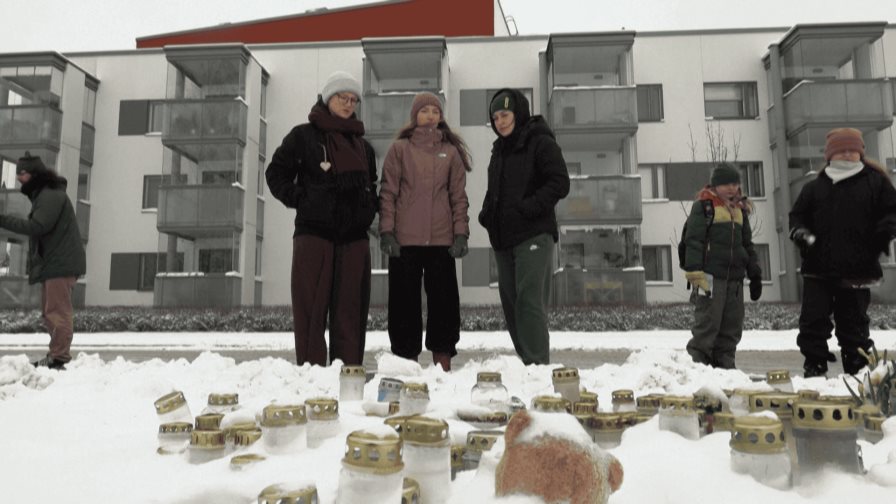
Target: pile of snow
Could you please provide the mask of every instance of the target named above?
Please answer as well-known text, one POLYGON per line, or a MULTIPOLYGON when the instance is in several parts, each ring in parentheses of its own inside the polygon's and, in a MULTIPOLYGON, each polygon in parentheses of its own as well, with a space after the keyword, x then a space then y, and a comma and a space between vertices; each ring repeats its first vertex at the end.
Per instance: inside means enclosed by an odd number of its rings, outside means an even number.
MULTIPOLYGON (((194 417, 203 411, 209 393, 238 393, 241 409, 229 421, 254 415, 270 402, 297 403, 313 397, 338 397, 339 365, 328 367, 296 366, 282 359, 267 358, 239 363, 208 351, 194 360, 130 362, 120 358, 106 362, 92 354, 80 353, 64 372, 32 368, 24 355, 0 357, 0 474, 2 502, 65 502, 74 504, 117 501, 133 503, 253 503, 261 489, 278 482, 297 486, 314 481, 323 504, 334 502, 347 434, 361 428, 381 433, 383 418, 365 415, 361 402, 340 403, 340 433, 317 448, 286 455, 272 455, 240 472, 229 469, 230 456, 195 466, 179 455, 163 456, 156 454, 158 419, 152 402, 175 389, 183 392, 194 417)), ((868 476, 828 471, 814 483, 785 491, 775 490, 730 470, 729 434, 720 432, 693 442, 658 428, 657 418, 627 430, 619 447, 611 451, 623 464, 626 477, 621 489, 611 497, 610 503, 686 503, 719 500, 730 504, 827 502, 892 502, 896 477, 896 419, 885 423, 885 439, 874 446, 860 441, 868 476)), ((525 366, 515 357, 497 356, 472 362, 448 374, 432 366, 425 367, 382 353, 378 359, 378 375, 365 385, 364 401, 375 401, 381 376, 428 384, 431 401, 426 415, 448 421, 453 444, 463 443, 472 426, 457 419, 456 410, 468 407, 478 371, 499 371, 508 392, 529 404, 534 396, 553 393, 551 370, 561 364, 525 366)), ((610 408, 613 389, 632 389, 639 395, 655 392, 678 394, 751 386, 750 377, 739 371, 718 370, 693 363, 684 351, 646 350, 633 353, 626 363, 580 370, 581 386, 598 394, 602 411, 610 408)), ((504 446, 501 439, 490 452, 483 455, 479 472, 461 472, 451 486, 451 503, 533 504, 543 501, 529 496, 494 497, 494 471, 504 446)), ((811 388, 826 394, 847 394, 841 379, 793 377, 794 389, 811 388)), ((547 422, 543 427, 572 439, 582 439, 583 431, 570 417, 567 422, 547 422)), ((247 451, 264 454, 263 443, 256 443, 247 451)))

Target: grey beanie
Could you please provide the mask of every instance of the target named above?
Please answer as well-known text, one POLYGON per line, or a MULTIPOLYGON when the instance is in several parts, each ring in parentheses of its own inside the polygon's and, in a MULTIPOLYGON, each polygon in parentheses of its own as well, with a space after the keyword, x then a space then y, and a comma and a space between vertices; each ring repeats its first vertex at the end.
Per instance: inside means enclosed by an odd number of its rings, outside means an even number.
POLYGON ((329 102, 330 98, 335 94, 345 92, 349 92, 360 98, 362 94, 360 83, 350 74, 344 71, 336 71, 329 76, 321 92, 321 96, 325 104, 329 102))

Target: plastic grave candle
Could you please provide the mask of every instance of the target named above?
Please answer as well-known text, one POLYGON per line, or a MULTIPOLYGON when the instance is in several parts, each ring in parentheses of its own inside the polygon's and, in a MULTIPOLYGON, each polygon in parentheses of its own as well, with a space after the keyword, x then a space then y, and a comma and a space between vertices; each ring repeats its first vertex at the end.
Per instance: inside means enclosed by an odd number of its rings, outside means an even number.
POLYGON ((156 400, 154 404, 159 420, 160 424, 179 422, 192 422, 193 418, 183 393, 179 391, 174 391, 156 400))
POLYGON ((158 438, 158 445, 157 453, 164 455, 173 454, 179 454, 184 452, 190 443, 193 426, 190 422, 172 422, 159 425, 158 438))
POLYGON ((467 435, 467 439, 466 450, 463 456, 463 470, 474 470, 478 468, 482 453, 491 450, 498 438, 503 437, 504 432, 498 431, 470 431, 467 435))
POLYGON ((621 439, 624 428, 621 417, 618 413, 600 412, 592 415, 591 419, 590 430, 593 440, 597 443, 600 448, 609 449, 618 447, 621 443, 621 439))
POLYGON ((235 448, 241 448, 250 446, 262 438, 262 430, 256 427, 256 428, 249 430, 242 430, 234 432, 234 439, 233 443, 235 448))
POLYGON ((473 387, 471 391, 471 402, 476 405, 489 409, 491 411, 509 413, 510 409, 509 401, 510 397, 506 388, 502 382, 500 373, 492 372, 479 372, 477 375, 477 382, 473 387))
POLYGON ((258 454, 243 454, 232 457, 230 461, 230 469, 236 471, 246 471, 267 459, 263 456, 258 454))
POLYGON ((412 478, 405 477, 403 481, 403 487, 401 504, 419 504, 421 501, 421 493, 420 484, 412 478))
POLYGON ((613 412, 636 412, 637 408, 633 391, 626 389, 612 391, 612 406, 613 412))
POLYGON ((768 486, 781 490, 786 490, 792 486, 791 460, 785 442, 785 434, 780 420, 757 416, 743 416, 735 418, 731 438, 731 467, 734 472, 742 474, 749 474, 756 480, 768 486))
POLYGON ((220 430, 193 430, 191 434, 191 439, 188 454, 188 461, 193 464, 202 464, 222 457, 226 455, 226 448, 224 436, 224 432, 220 430))
POLYGON ((564 367, 552 370, 552 380, 555 393, 559 394, 571 403, 579 401, 580 389, 580 382, 578 369, 564 367))
POLYGON ((794 462, 797 458, 795 441, 792 428, 793 411, 792 406, 798 399, 798 395, 794 393, 780 392, 762 392, 750 396, 750 412, 770 411, 774 412, 781 421, 790 459, 794 462))
POLYGON ((549 396, 538 396, 532 399, 532 409, 536 411, 560 413, 571 413, 571 402, 563 397, 549 396))
POLYGON ((203 411, 203 413, 226 413, 239 409, 238 394, 234 393, 212 393, 208 395, 207 406, 203 411))
POLYGON ((591 402, 599 404, 598 397, 596 393, 585 390, 586 389, 581 389, 579 395, 579 402, 591 402))
POLYGON ((856 418, 858 439, 865 439, 865 418, 879 416, 882 414, 880 408, 876 405, 870 403, 866 403, 854 408, 854 414, 856 418))
POLYGON ((700 426, 697 412, 695 408, 694 398, 686 396, 665 396, 661 401, 659 413, 659 429, 677 433, 687 439, 696 440, 700 438, 700 426))
POLYGON ((820 399, 821 395, 819 391, 815 390, 807 389, 802 389, 797 392, 799 400, 816 400, 820 399))
POLYGON ((864 439, 871 444, 877 443, 883 439, 882 424, 886 421, 886 417, 879 415, 871 416, 873 415, 865 415, 863 425, 864 439))
POLYGON ((262 490, 258 497, 257 504, 319 504, 319 500, 317 492, 316 486, 312 485, 307 485, 300 488, 290 488, 283 484, 278 484, 269 486, 262 490))
POLYGON ((412 478, 419 483, 422 502, 433 504, 445 503, 450 495, 451 469, 451 450, 448 425, 446 421, 419 416, 407 420, 402 437, 404 442, 404 448, 405 476, 412 478))
POLYGON ((452 482, 455 478, 457 473, 464 470, 464 455, 466 452, 466 445, 451 445, 451 476, 452 482))
POLYGON ((310 448, 317 448, 326 439, 336 436, 339 432, 340 428, 339 415, 339 404, 337 400, 330 398, 313 398, 305 401, 305 409, 308 422, 306 428, 307 446, 310 448))
POLYGON ((766 382, 776 390, 783 392, 790 393, 794 392, 792 381, 788 370, 774 370, 766 372, 766 382))
POLYGON ((416 415, 425 413, 429 405, 429 392, 427 383, 404 383, 401 388, 400 392, 399 401, 400 406, 399 410, 402 415, 416 415))
POLYGON ((262 412, 260 424, 262 431, 262 441, 268 452, 275 454, 298 452, 305 448, 307 444, 306 437, 306 411, 304 405, 279 405, 273 404, 265 407, 262 412))
POLYGON ((220 429, 222 420, 224 415, 220 413, 206 413, 196 417, 195 422, 195 430, 216 430, 220 429))
POLYGON ((390 503, 400 502, 403 489, 403 447, 402 440, 395 431, 383 425, 381 428, 353 432, 347 436, 345 454, 342 462, 335 504, 390 503))
POLYGON ((636 407, 639 414, 647 416, 653 416, 657 414, 659 410, 661 398, 664 397, 664 394, 649 394, 637 398, 636 403, 636 407))
POLYGON ((256 423, 254 422, 241 422, 232 424, 225 428, 222 428, 225 434, 225 440, 228 445, 232 447, 237 445, 236 438, 239 433, 245 431, 258 431, 258 439, 260 437, 261 432, 256 423))
POLYGON ((826 465, 833 465, 843 471, 858 474, 863 471, 860 449, 857 444, 856 422, 851 403, 838 403, 830 401, 797 401, 793 408, 793 434, 795 438, 798 459, 799 477, 819 472, 826 465))
POLYGON ((598 404, 595 402, 578 401, 573 404, 573 414, 587 414, 596 413, 598 410, 598 404))
POLYGON ((378 395, 377 402, 396 402, 400 400, 400 393, 402 388, 403 382, 400 380, 392 378, 382 377, 378 387, 378 395))
POLYGON ((363 393, 366 380, 366 371, 363 366, 349 365, 343 365, 340 372, 340 382, 339 401, 358 401, 363 400, 363 393))

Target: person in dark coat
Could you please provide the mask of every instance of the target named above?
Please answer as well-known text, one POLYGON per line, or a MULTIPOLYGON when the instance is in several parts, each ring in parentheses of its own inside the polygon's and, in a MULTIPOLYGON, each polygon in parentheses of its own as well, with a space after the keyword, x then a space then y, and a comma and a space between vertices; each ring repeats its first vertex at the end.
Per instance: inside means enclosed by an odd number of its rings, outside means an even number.
POLYGON ((882 274, 879 258, 881 253, 889 254, 889 243, 896 235, 896 191, 889 177, 881 166, 865 157, 865 147, 861 131, 850 128, 837 128, 827 133, 824 154, 828 164, 817 176, 803 187, 789 215, 790 236, 800 249, 802 260, 801 273, 803 278, 802 303, 797 343, 804 358, 804 373, 805 377, 824 376, 828 369, 827 363, 836 361, 827 344, 833 329, 839 343, 844 372, 855 375, 868 363, 858 350, 868 351, 874 343, 870 338, 867 310, 870 303, 870 287, 880 281, 882 274), (834 325, 830 319, 833 313, 834 325))
POLYGON ((492 129, 499 135, 494 142, 488 170, 488 186, 478 221, 487 231, 497 261, 499 292, 506 323, 516 351, 525 364, 546 364, 550 362, 550 353, 546 309, 550 294, 553 250, 558 238, 558 226, 554 208, 558 201, 568 195, 570 184, 567 169, 560 147, 543 117, 530 115, 528 99, 518 90, 504 88, 496 93, 489 106, 492 129))
POLYGON ((694 321, 691 329, 692 337, 685 347, 695 362, 725 369, 735 369, 736 347, 742 337, 744 317, 743 279, 749 276, 751 300, 755 301, 760 298, 762 289, 761 271, 753 242, 749 215, 753 207, 740 191, 740 172, 733 164, 722 162, 712 170, 710 183, 699 192, 688 217, 684 239, 685 247, 684 269, 686 278, 692 287, 691 302, 694 306, 694 321))
POLYGON ((86 274, 86 255, 77 222, 74 208, 66 193, 67 181, 54 171, 47 168, 38 156, 32 156, 26 151, 16 165, 17 179, 21 186, 21 192, 30 199, 33 208, 26 219, 8 215, 0 215, 0 227, 29 237, 29 248, 27 262, 29 284, 41 283, 41 310, 45 326, 50 336, 49 351, 45 357, 33 363, 36 368, 40 366, 61 370, 72 359, 70 351, 73 335, 73 316, 72 291, 78 277, 86 274))
POLYGON ((361 94, 360 83, 346 72, 337 72, 329 76, 317 102, 311 109, 308 122, 295 127, 285 137, 275 152, 265 174, 268 185, 273 195, 288 207, 296 209, 291 282, 296 358, 299 365, 307 362, 322 366, 327 365, 328 352, 325 337, 329 319, 329 360, 341 359, 346 365, 362 365, 370 296, 371 266, 368 232, 378 209, 376 163, 373 148, 364 138, 364 126, 355 113, 361 94))

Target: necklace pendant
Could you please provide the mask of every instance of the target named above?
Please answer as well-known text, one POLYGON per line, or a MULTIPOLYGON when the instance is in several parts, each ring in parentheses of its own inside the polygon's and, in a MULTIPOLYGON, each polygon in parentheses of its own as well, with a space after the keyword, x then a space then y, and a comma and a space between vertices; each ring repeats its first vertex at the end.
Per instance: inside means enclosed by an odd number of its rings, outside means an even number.
POLYGON ((329 170, 331 167, 331 163, 327 161, 324 161, 320 163, 320 167, 325 171, 329 171, 329 170))

